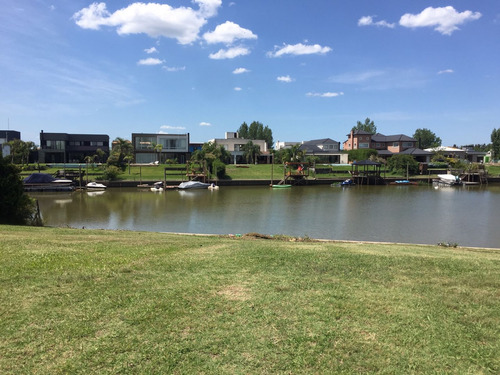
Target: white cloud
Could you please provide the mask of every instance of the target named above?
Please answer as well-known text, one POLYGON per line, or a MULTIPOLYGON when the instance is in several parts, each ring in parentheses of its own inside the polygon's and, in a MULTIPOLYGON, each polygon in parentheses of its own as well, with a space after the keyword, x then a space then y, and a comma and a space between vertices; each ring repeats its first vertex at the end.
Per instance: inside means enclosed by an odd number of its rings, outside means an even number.
POLYGON ((202 26, 207 22, 207 18, 214 16, 221 5, 223 0, 192 0, 199 5, 199 10, 195 10, 189 7, 182 7, 174 8, 166 4, 148 3, 134 3, 113 13, 108 12, 105 3, 95 3, 75 13, 73 17, 77 25, 83 28, 97 30, 102 26, 116 27, 118 34, 145 34, 155 38, 162 36, 175 39, 181 44, 189 44, 195 41, 202 26))
POLYGON ((240 56, 248 55, 250 52, 250 50, 244 47, 233 47, 235 48, 230 48, 226 50, 220 49, 218 52, 210 54, 209 57, 216 60, 221 59, 231 59, 240 56))
POLYGON ((331 77, 329 81, 336 83, 347 84, 357 84, 365 82, 373 79, 374 78, 385 76, 387 73, 383 71, 379 71, 373 70, 375 71, 370 71, 355 73, 347 73, 331 77))
POLYGON ((202 126, 207 127, 212 126, 212 124, 208 122, 200 122, 199 126, 202 126))
POLYGON ((279 46, 275 46, 275 52, 269 52, 266 54, 270 57, 280 57, 287 54, 294 55, 322 54, 325 54, 331 51, 331 47, 323 47, 318 44, 310 45, 306 45, 299 43, 300 44, 291 45, 287 44, 280 48, 279 46))
POLYGON ((373 17, 374 16, 363 16, 365 17, 361 17, 358 21, 358 26, 376 26, 381 27, 394 28, 395 24, 393 23, 389 23, 385 20, 374 22, 373 17))
POLYGON ((160 129, 175 130, 184 130, 187 128, 179 126, 174 126, 164 125, 160 127, 160 129))
POLYGON ((169 72, 173 72, 182 71, 186 70, 186 68, 185 66, 179 67, 173 67, 163 66, 162 68, 167 71, 169 72))
POLYGON ((205 33, 203 37, 207 43, 211 44, 218 43, 232 44, 234 41, 242 39, 257 39, 257 35, 253 34, 250 30, 243 28, 236 24, 230 21, 226 21, 226 22, 217 26, 214 31, 205 33))
POLYGON ((139 60, 137 64, 140 65, 146 65, 150 66, 155 65, 159 65, 163 64, 163 60, 162 60, 155 58, 145 58, 147 59, 143 59, 139 60))
POLYGON ((323 97, 325 98, 336 97, 344 95, 344 93, 342 92, 337 93, 333 92, 317 93, 310 92, 306 94, 306 96, 313 97, 323 97))
POLYGON ((454 73, 454 70, 450 69, 444 69, 446 70, 442 70, 437 73, 438 74, 450 74, 454 73))
POLYGON ((294 79, 293 79, 288 75, 286 76, 281 76, 277 77, 277 80, 283 82, 289 83, 294 81, 294 79))
POLYGON ((399 22, 400 25, 408 28, 427 27, 434 27, 434 29, 444 35, 451 35, 454 31, 459 30, 458 25, 464 24, 466 22, 479 19, 482 15, 480 12, 473 12, 469 10, 459 13, 451 6, 437 8, 429 7, 425 9, 420 13, 415 15, 407 13, 402 16, 399 22))
POLYGON ((238 87, 235 87, 234 90, 237 91, 242 91, 242 88, 238 87))
POLYGON ((250 72, 251 71, 245 68, 238 68, 236 69, 231 73, 236 74, 241 74, 250 72))
POLYGON ((154 47, 149 48, 144 50, 147 54, 157 53, 159 51, 154 47))

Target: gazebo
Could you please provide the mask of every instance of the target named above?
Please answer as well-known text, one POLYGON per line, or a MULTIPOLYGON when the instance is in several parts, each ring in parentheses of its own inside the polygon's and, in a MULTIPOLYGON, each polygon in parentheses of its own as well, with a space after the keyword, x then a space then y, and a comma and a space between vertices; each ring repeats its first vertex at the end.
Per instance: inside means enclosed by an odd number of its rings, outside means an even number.
POLYGON ((351 166, 351 174, 353 179, 356 184, 364 185, 374 185, 385 184, 384 179, 380 175, 381 167, 381 163, 368 160, 364 160, 360 161, 354 161, 351 166))

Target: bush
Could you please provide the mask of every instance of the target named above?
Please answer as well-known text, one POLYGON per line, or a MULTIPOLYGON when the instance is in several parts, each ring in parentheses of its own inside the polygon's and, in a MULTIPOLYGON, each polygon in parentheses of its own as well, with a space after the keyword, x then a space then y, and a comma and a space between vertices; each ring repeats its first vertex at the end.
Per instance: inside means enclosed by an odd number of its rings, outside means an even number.
POLYGON ((349 150, 348 153, 348 157, 349 161, 359 161, 366 160, 370 159, 371 156, 377 156, 378 154, 377 150, 373 149, 355 149, 353 150, 349 150))
POLYGON ((419 173, 419 163, 410 155, 403 155, 394 155, 389 158, 387 164, 388 169, 394 173, 405 175, 407 174, 414 175, 419 173))
POLYGON ((112 165, 110 165, 106 167, 103 174, 103 178, 106 180, 116 180, 118 176, 121 173, 121 169, 116 166, 112 165))
POLYGON ((27 225, 43 225, 35 201, 27 195, 24 191, 23 183, 20 176, 18 168, 0 156, 0 224, 27 225))
POLYGON ((220 179, 225 178, 226 174, 226 166, 222 161, 218 160, 214 160, 211 166, 211 173, 212 173, 216 172, 217 177, 220 179))

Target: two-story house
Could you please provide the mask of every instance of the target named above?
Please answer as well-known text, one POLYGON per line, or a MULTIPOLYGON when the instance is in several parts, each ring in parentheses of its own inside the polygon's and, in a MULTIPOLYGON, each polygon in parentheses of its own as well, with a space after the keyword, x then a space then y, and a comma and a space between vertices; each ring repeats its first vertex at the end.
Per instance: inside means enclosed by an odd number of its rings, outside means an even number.
POLYGON ((42 129, 40 136, 39 161, 41 163, 84 163, 85 157, 95 155, 98 149, 100 149, 107 154, 109 154, 109 136, 101 134, 79 134, 57 133, 44 133, 42 129))
POLYGON ((185 134, 170 134, 140 133, 132 133, 132 144, 134 148, 135 158, 135 162, 141 164, 147 164, 156 162, 163 163, 168 159, 175 160, 179 163, 186 163, 190 156, 189 147, 189 133, 185 134))
POLYGON ((270 159, 270 154, 268 151, 267 144, 265 140, 253 140, 248 139, 240 138, 237 132, 225 132, 225 139, 213 139, 209 142, 214 142, 218 145, 223 146, 231 155, 231 162, 235 164, 246 163, 244 156, 245 152, 244 147, 247 143, 251 141, 255 145, 257 145, 260 149, 261 154, 258 159, 265 162, 269 163, 270 159))
POLYGON ((338 142, 329 138, 324 138, 315 140, 305 141, 300 145, 300 150, 304 151, 306 156, 315 156, 319 158, 321 162, 328 163, 347 163, 348 161, 347 154, 340 152, 340 142, 338 142))

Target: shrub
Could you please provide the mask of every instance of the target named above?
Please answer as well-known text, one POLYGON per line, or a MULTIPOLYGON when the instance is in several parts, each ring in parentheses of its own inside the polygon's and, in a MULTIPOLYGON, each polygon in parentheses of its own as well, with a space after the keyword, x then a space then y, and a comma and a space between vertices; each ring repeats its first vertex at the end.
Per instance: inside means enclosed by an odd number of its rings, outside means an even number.
POLYGON ((389 158, 387 164, 388 169, 394 173, 403 174, 404 176, 407 172, 411 175, 419 174, 419 163, 410 155, 399 155, 394 155, 389 158))
POLYGON ((116 180, 118 176, 121 173, 121 169, 116 166, 112 165, 110 165, 106 167, 103 174, 103 178, 106 180, 116 180))
POLYGON ((211 173, 212 173, 216 172, 217 177, 220 179, 225 178, 226 174, 226 166, 222 161, 218 160, 214 160, 211 166, 211 173))
POLYGON ((29 225, 43 225, 34 200, 27 195, 24 191, 23 183, 20 176, 18 168, 0 156, 0 224, 29 225))
POLYGON ((377 150, 373 149, 353 149, 355 150, 350 150, 348 151, 348 155, 349 161, 357 161, 366 160, 370 159, 371 156, 377 156, 378 154, 377 150))

